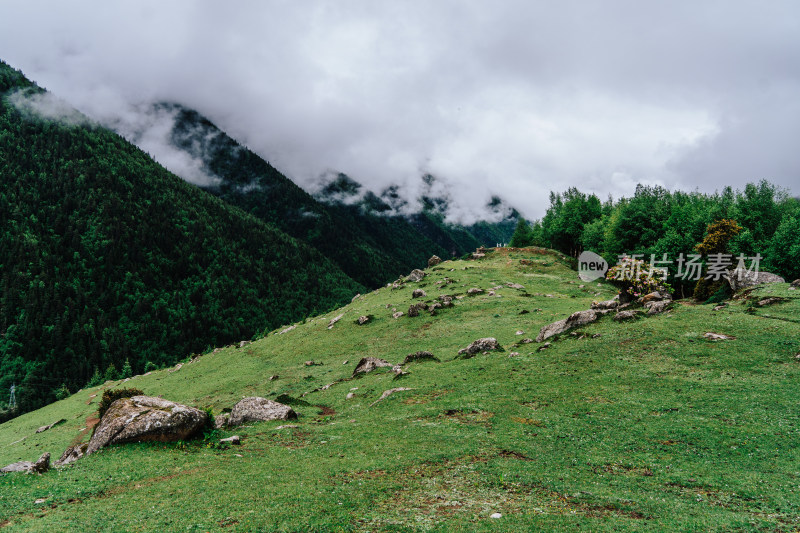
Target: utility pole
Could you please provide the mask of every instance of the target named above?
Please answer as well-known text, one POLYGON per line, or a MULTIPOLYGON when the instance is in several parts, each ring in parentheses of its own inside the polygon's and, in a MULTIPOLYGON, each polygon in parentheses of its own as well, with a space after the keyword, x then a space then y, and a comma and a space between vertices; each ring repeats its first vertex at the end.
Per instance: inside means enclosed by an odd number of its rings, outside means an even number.
POLYGON ((12 384, 10 391, 9 410, 13 410, 17 409, 17 405, 15 393, 16 389, 15 384, 12 384))

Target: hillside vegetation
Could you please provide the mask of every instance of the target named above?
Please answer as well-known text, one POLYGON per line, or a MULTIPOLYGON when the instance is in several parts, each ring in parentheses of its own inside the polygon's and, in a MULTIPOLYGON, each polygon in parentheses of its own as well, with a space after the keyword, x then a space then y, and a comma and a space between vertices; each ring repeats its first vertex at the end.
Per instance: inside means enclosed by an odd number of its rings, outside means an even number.
POLYGON ((171 174, 136 147, 71 110, 71 120, 44 118, 30 107, 53 100, 16 71, 0 61, 0 285, 0 418, 15 414, 1 411, 10 398, 9 389, 15 384, 18 409, 23 412, 55 400, 57 391, 65 395, 104 375, 112 378, 127 365, 133 373, 175 362, 179 358, 210 347, 249 338, 275 326, 343 304, 364 289, 318 251, 171 174))
POLYGON ((541 327, 617 293, 608 283, 581 283, 562 254, 536 249, 498 249, 479 261, 448 261, 427 270, 428 277, 399 289, 381 288, 339 309, 278 330, 244 347, 229 346, 177 367, 83 390, 66 399, 0 425, 0 464, 35 459, 45 450, 58 457, 68 444, 88 439, 103 389, 134 386, 148 394, 221 412, 245 396, 261 396, 291 403, 300 416, 293 428, 280 421, 252 424, 185 443, 118 445, 41 476, 16 474, 0 477, 0 523, 7 531, 491 531, 790 531, 800 527, 797 466, 800 459, 800 416, 796 407, 800 361, 800 301, 786 283, 758 289, 721 309, 678 301, 671 312, 622 324, 608 317, 555 340, 546 350, 538 343, 517 344, 524 338, 535 338, 541 327), (409 362, 398 380, 388 368, 350 379, 360 357, 377 356, 396 364, 418 350, 429 350, 439 361, 409 362), (393 319, 393 310, 407 311, 417 287, 429 302, 444 294, 461 296, 452 308, 393 319), (481 337, 495 337, 504 349, 462 359, 457 351, 481 337), (242 446, 218 447, 218 438, 240 434, 242 446), (703 337, 709 331, 736 338, 714 342, 703 337), (784 299, 761 308, 756 302, 769 295, 784 299), (36 428, 63 418, 65 422, 37 435, 36 428), (376 403, 387 389, 408 388, 376 403), (485 289, 483 294, 465 296, 472 287, 485 289), (372 316, 367 324, 357 325, 358 316, 372 316))

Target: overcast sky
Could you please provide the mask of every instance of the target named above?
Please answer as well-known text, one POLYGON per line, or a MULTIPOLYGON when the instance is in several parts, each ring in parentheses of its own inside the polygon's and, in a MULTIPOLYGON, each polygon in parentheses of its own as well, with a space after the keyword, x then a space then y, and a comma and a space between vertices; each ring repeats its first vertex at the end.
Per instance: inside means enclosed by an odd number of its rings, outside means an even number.
POLYGON ((504 197, 532 219, 543 215, 550 190, 560 191, 574 185, 605 198, 632 194, 636 183, 660 184, 672 189, 711 191, 765 178, 800 194, 800 3, 794 1, 687 1, 375 0, 220 2, 179 1, 73 2, 29 0, 4 4, 0 27, 0 57, 93 118, 105 123, 133 123, 148 102, 173 101, 194 107, 308 189, 328 170, 343 171, 377 192, 391 183, 403 184, 412 195, 421 174, 430 172, 448 183, 461 215, 468 218, 494 193, 504 197))

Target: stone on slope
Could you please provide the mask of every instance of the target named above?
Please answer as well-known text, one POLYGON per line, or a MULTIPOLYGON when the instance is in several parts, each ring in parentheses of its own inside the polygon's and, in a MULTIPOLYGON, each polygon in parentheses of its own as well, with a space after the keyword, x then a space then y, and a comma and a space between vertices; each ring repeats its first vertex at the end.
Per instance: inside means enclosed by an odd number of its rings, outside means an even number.
POLYGON ((332 329, 335 324, 343 318, 344 314, 339 314, 330 321, 327 327, 328 329, 332 329))
POLYGON ((50 453, 45 453, 35 462, 25 461, 21 461, 7 465, 6 467, 0 468, 0 473, 24 472, 33 473, 43 473, 50 469, 50 453))
POLYGON ((471 296, 480 294, 484 293, 484 290, 479 288, 471 288, 467 290, 467 294, 471 296))
POLYGON ((36 431, 37 434, 48 430, 59 424, 60 424, 66 421, 66 420, 62 418, 62 419, 48 425, 39 427, 36 431))
POLYGON ((443 261, 438 256, 434 255, 428 260, 428 267, 432 267, 437 265, 441 263, 443 261))
POLYGON ((80 443, 69 447, 65 450, 60 458, 55 462, 55 466, 58 467, 66 465, 76 461, 84 456, 88 447, 88 443, 80 443))
POLYGON ((391 367, 392 365, 388 361, 375 357, 369 356, 361 359, 354 370, 353 377, 361 373, 367 373, 372 371, 378 368, 385 367, 391 367))
POLYGON ((420 289, 415 289, 412 293, 412 298, 426 297, 428 295, 427 294, 424 290, 420 289))
POLYGON ((660 314, 671 306, 672 302, 671 300, 665 300, 651 300, 645 303, 644 306, 647 310, 647 314, 650 315, 660 314))
POLYGON ((502 348, 495 338, 481 338, 474 341, 468 346, 458 351, 458 355, 468 358, 472 357, 478 353, 496 350, 502 350, 502 348))
POLYGON ((606 300, 608 301, 593 302, 590 309, 597 310, 611 310, 617 308, 620 303, 616 300, 606 300))
POLYGON ((616 313, 612 320, 618 321, 622 321, 634 319, 636 318, 636 311, 632 310, 624 310, 616 313))
POLYGON ((363 325, 370 321, 370 320, 369 316, 363 315, 364 316, 360 316, 357 320, 357 324, 359 325, 363 325))
POLYGON ((783 283, 786 281, 780 276, 767 272, 761 271, 757 273, 751 272, 741 269, 736 269, 731 271, 725 276, 732 290, 735 292, 762 284, 771 283, 783 283))
POLYGON ((188 439, 200 431, 207 422, 208 416, 204 411, 156 397, 139 395, 129 398, 122 398, 113 402, 97 425, 86 451, 86 456, 108 445, 135 442, 151 441, 168 442, 188 439))
POLYGON ((712 332, 706 332, 703 336, 707 339, 714 341, 725 340, 734 340, 735 337, 723 334, 716 333, 712 332))
POLYGON ((542 327, 539 334, 536 339, 536 342, 541 342, 547 339, 565 332, 570 329, 588 324, 598 320, 601 315, 596 310, 591 310, 580 311, 573 313, 567 318, 542 327))
POLYGON ((238 426, 246 422, 252 422, 278 420, 288 420, 297 419, 297 415, 291 407, 278 402, 260 397, 247 397, 239 401, 233 408, 230 414, 229 422, 229 426, 238 426))
POLYGON ((405 281, 410 282, 418 282, 422 280, 426 275, 424 271, 418 269, 414 269, 406 278, 405 281))
POLYGON ((373 406, 383 400, 395 393, 398 392, 413 390, 414 389, 403 387, 397 387, 399 388, 394 388, 383 392, 380 398, 371 404, 369 406, 373 406))

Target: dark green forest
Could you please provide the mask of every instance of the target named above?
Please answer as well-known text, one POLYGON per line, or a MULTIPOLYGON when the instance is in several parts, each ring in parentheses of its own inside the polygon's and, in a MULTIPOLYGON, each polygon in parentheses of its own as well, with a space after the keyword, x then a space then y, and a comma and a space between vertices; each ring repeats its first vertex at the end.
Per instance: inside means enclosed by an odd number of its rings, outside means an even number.
MULTIPOLYGON (((176 362, 189 354, 248 338, 279 326, 340 305, 365 289, 318 251, 171 174, 137 148, 106 128, 85 124, 71 126, 21 111, 9 103, 8 95, 20 90, 32 95, 43 92, 10 67, 0 62, 0 341, 0 408, 8 401, 10 385, 15 384, 20 413, 54 400, 58 389, 75 391, 91 380, 116 374, 116 369, 135 372, 176 362)), ((336 230, 330 226, 317 227, 323 240, 336 230)))
MULTIPOLYGON (((571 188, 563 193, 551 193, 549 206, 544 217, 530 224, 524 220, 519 222, 511 242, 512 247, 532 245, 553 248, 576 257, 582 250, 590 250, 600 254, 612 265, 617 263, 619 254, 643 254, 645 258, 662 258, 665 253, 669 259, 698 252, 697 246, 705 239, 709 225, 720 220, 735 220, 741 228, 720 253, 732 254, 734 261, 741 254, 747 257, 762 256, 758 269, 778 274, 789 280, 800 278, 800 200, 765 180, 737 190, 727 187, 713 194, 694 192, 669 191, 661 187, 638 185, 633 197, 601 202, 597 196, 571 188)), ((677 266, 669 266, 671 282, 681 296, 693 295, 694 285, 675 277, 677 266)))

